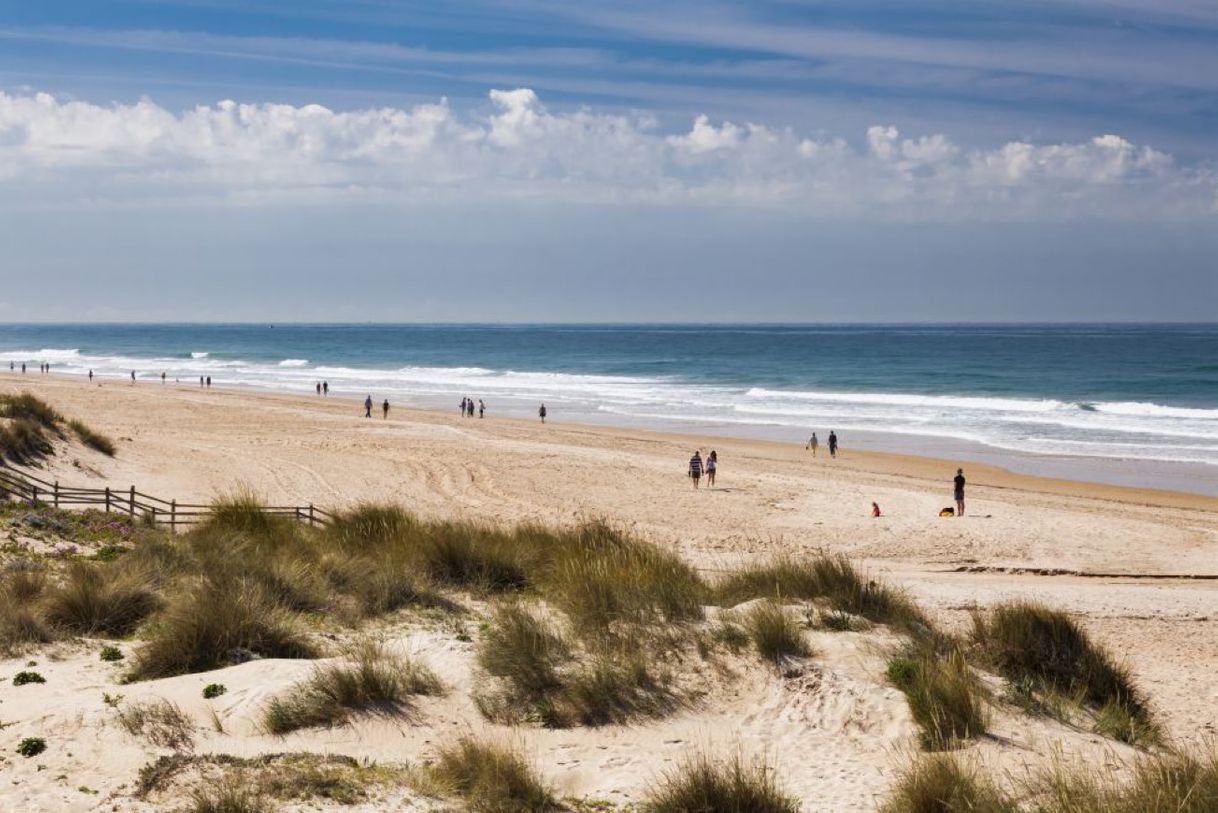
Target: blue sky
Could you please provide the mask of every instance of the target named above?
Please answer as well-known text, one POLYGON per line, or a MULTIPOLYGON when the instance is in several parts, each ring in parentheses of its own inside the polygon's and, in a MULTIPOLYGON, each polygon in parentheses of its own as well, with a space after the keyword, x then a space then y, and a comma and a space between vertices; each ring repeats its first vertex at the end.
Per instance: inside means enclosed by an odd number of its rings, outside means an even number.
POLYGON ((43 272, 73 281, 67 300, 43 305, 0 302, 0 319, 176 317, 145 295, 149 282, 195 290, 201 318, 312 318, 338 307, 351 319, 615 319, 650 318, 832 319, 1200 319, 1218 316, 1199 294, 1218 294, 1214 235, 1218 209, 1218 4, 1196 0, 1055 0, 950 2, 644 2, 272 0, 43 0, 0 3, 0 202, 12 241, 0 282, 43 272), (240 303, 197 280, 229 267, 309 292, 288 306, 265 294, 240 303), (310 233, 320 220, 334 226, 325 256, 368 269, 368 294, 331 292, 310 233), (506 290, 476 305, 453 277, 464 273, 506 290), (967 314, 919 294, 931 279, 959 292, 967 314), (119 269, 133 276, 129 295, 117 298, 96 280, 119 269), (87 263, 53 234, 68 223, 92 250, 87 263), (828 289, 808 307, 793 305, 791 290, 828 289), (265 224, 275 244, 239 228, 249 216, 265 224), (404 220, 429 222, 427 238, 390 225, 404 220), (1051 288, 1054 298, 1017 296, 1032 281, 1051 288), (586 257, 570 235, 608 248, 586 257), (382 289, 410 282, 396 300, 376 294, 382 289), (650 280, 621 287, 601 283, 622 276, 650 280), (923 249, 935 266, 909 260, 923 249))

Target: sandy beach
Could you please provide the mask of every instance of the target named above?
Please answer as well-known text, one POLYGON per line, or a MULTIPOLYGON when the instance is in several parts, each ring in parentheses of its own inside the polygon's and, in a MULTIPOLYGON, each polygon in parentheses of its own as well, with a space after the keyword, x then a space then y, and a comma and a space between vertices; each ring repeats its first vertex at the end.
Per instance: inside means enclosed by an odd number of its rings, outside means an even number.
MULTIPOLYGON (((566 524, 597 517, 675 549, 709 575, 770 554, 824 549, 848 555, 874 576, 906 589, 946 627, 961 628, 972 609, 1015 597, 1033 597, 1070 612, 1128 665, 1150 696, 1171 742, 1195 743, 1218 735, 1218 498, 1023 476, 990 466, 968 465, 968 517, 941 520, 938 509, 952 504, 951 481, 957 462, 853 450, 846 436, 836 461, 796 445, 566 424, 560 414, 539 422, 392 408, 388 419, 366 419, 356 400, 289 396, 155 383, 95 382, 32 374, 0 376, 0 393, 30 392, 115 439, 119 451, 113 459, 80 448, 49 460, 41 473, 67 485, 130 486, 167 499, 202 502, 245 483, 271 503, 313 504, 334 510, 369 501, 394 501, 425 517, 566 524), (717 487, 693 490, 684 470, 694 448, 719 453, 717 487), (869 516, 873 500, 884 516, 869 516)), ((826 665, 802 676, 805 691, 776 683, 764 671, 718 680, 705 707, 652 723, 596 729, 499 731, 520 739, 543 773, 567 792, 624 801, 691 745, 765 752, 808 810, 869 810, 883 795, 914 731, 900 694, 877 678, 883 667, 873 637, 813 633, 826 665)), ((31 810, 110 809, 107 799, 149 756, 131 742, 112 747, 100 730, 98 702, 110 667, 64 643, 44 666, 50 683, 0 703, 0 720, 23 721, 37 703, 47 727, 75 740, 72 754, 45 772, 9 761, 15 784, 0 792, 0 807, 31 810), (103 791, 93 797, 72 791, 79 783, 103 791)), ((414 759, 447 730, 487 727, 460 691, 423 704, 419 723, 373 722, 276 738, 252 732, 249 715, 263 697, 309 670, 308 663, 268 660, 121 689, 170 697, 202 715, 198 686, 222 678, 231 691, 219 705, 228 734, 206 733, 197 748, 241 755, 309 749, 379 759, 414 759)), ((1049 723, 999 719, 995 738, 975 747, 992 764, 1020 765, 1060 745, 1067 753, 1121 760, 1129 749, 1049 723)), ((412 631, 395 645, 423 654, 453 687, 471 681, 468 647, 436 632, 412 631)), ((6 677, 21 665, 18 658, 0 664, 6 677)), ((3 731, 4 750, 11 753, 12 731, 3 731)))

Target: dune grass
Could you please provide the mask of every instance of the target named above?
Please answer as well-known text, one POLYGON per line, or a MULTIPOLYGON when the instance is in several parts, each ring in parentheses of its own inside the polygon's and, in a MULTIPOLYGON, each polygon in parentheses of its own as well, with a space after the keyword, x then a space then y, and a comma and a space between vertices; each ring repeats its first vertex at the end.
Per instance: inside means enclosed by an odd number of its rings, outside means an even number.
POLYGON ((646 646, 618 647, 597 646, 589 650, 577 650, 553 625, 517 601, 498 606, 484 631, 476 654, 481 668, 496 681, 492 689, 480 692, 475 698, 484 717, 509 724, 533 719, 547 726, 600 725, 642 717, 658 716, 675 707, 680 701, 671 686, 671 675, 656 664, 656 659, 646 646))
POLYGON ((190 795, 190 806, 186 809, 187 813, 271 813, 274 809, 263 793, 246 785, 238 776, 215 784, 194 789, 190 795))
POLYGON ((318 666, 310 677, 269 702, 263 712, 262 725, 267 732, 281 735, 301 728, 336 725, 345 722, 354 714, 399 714, 407 708, 412 696, 442 693, 442 683, 428 667, 410 658, 389 653, 379 642, 366 640, 358 643, 348 652, 348 661, 318 666))
POLYGON ((756 604, 743 613, 742 623, 756 652, 764 659, 777 662, 786 657, 804 657, 811 653, 799 624, 788 614, 783 606, 775 601, 768 599, 756 604))
POLYGON ((859 616, 876 623, 885 624, 923 640, 936 640, 941 637, 929 620, 904 593, 874 580, 865 579, 847 558, 829 553, 819 553, 803 558, 780 556, 766 562, 746 566, 720 580, 713 588, 714 599, 722 606, 732 606, 755 598, 769 598, 779 600, 826 600, 834 610, 859 616))
POLYGON ((540 813, 564 809, 548 786, 540 779, 518 751, 503 744, 462 737, 454 743, 439 748, 433 763, 426 768, 424 780, 427 788, 446 795, 459 797, 471 811, 479 813, 540 813))
POLYGON ((733 759, 716 761, 702 753, 691 758, 647 790, 639 808, 642 813, 690 813, 696 811, 742 813, 796 813, 801 809, 798 801, 781 790, 765 761, 747 763, 738 755, 733 759))
POLYGON ((194 726, 190 718, 177 705, 166 699, 155 701, 131 704, 119 708, 117 712, 120 725, 126 732, 134 737, 146 739, 154 745, 178 751, 190 751, 194 746, 194 726))
POLYGON ((987 613, 976 613, 973 617, 972 641, 985 661, 1013 683, 1022 682, 1034 691, 1056 692, 1061 695, 1079 697, 1084 704, 1097 712, 1097 723, 1102 733, 1127 742, 1151 744, 1159 741, 1160 735, 1146 700, 1125 667, 1116 663, 1106 649, 1092 641, 1085 631, 1064 613, 1033 602, 1013 602, 995 606, 987 613))
MULTIPOLYGON (((902 772, 880 809, 880 813, 1018 813, 1020 807, 993 783, 991 779, 972 763, 965 763, 949 754, 935 754, 918 759, 902 772)), ((1092 813, 1080 809, 1077 813, 1092 813)))
POLYGON ((1131 778, 1122 779, 1088 765, 1059 763, 1032 782, 1032 791, 1036 800, 1034 809, 1039 813, 1190 813, 1209 813, 1218 809, 1218 750, 1211 744, 1196 753, 1170 752, 1142 756, 1134 767, 1131 778))
POLYGON ((136 654, 129 678, 135 680, 158 678, 213 669, 247 660, 251 657, 309 658, 316 654, 316 649, 301 632, 295 617, 269 597, 264 588, 251 579, 222 572, 201 578, 175 595, 153 621, 145 644, 136 654))
POLYGON ((28 419, 16 418, 0 424, 0 456, 6 460, 21 465, 26 465, 34 463, 48 455, 53 454, 54 448, 41 425, 28 419))
POLYGON ((79 634, 124 637, 129 635, 150 615, 159 607, 161 599, 135 571, 82 562, 74 562, 68 569, 62 581, 46 591, 43 603, 45 617, 49 622, 66 630, 79 634))
POLYGON ((68 420, 69 427, 84 445, 110 457, 115 456, 116 450, 114 442, 107 436, 94 430, 78 419, 68 420))
POLYGON ((969 666, 962 652, 958 650, 942 655, 923 649, 889 659, 887 670, 888 679, 905 694, 911 713, 921 732, 921 745, 928 750, 939 750, 952 747, 963 740, 983 735, 988 730, 984 690, 969 666))
POLYGON ((0 574, 0 654, 10 654, 28 645, 48 642, 54 639, 53 630, 49 627, 36 605, 46 588, 48 581, 44 570, 26 565, 11 563, 0 574))

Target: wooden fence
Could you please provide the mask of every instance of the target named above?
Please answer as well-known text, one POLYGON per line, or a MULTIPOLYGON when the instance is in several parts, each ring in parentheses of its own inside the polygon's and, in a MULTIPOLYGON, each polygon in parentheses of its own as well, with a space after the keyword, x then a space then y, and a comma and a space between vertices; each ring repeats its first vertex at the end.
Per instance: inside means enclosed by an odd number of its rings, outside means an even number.
MULTIPOLYGON (((31 505, 41 503, 58 508, 95 508, 167 526, 172 530, 204 521, 212 514, 211 505, 183 503, 173 500, 166 500, 142 493, 133 486, 127 489, 70 487, 60 485, 58 481, 47 481, 25 472, 0 464, 0 498, 13 499, 31 505)), ((310 504, 305 506, 263 506, 261 510, 267 515, 286 516, 313 526, 329 524, 334 517, 331 513, 310 504)))

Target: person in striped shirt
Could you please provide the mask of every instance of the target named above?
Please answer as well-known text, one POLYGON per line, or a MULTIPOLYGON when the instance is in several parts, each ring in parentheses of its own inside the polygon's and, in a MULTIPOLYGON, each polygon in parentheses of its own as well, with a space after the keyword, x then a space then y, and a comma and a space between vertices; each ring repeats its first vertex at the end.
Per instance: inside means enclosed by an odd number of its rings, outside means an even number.
POLYGON ((693 486, 696 490, 698 488, 703 471, 703 463, 700 455, 700 451, 696 450, 690 460, 689 467, 689 475, 692 480, 693 486))

